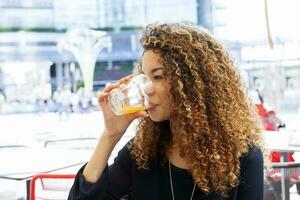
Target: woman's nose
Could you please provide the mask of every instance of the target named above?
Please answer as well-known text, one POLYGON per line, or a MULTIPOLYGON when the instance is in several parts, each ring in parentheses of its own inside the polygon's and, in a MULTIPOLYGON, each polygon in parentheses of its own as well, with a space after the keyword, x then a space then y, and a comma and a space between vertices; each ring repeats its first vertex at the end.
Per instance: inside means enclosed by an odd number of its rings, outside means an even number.
POLYGON ((146 96, 151 96, 155 94, 155 89, 152 83, 151 84, 147 84, 143 89, 146 96))

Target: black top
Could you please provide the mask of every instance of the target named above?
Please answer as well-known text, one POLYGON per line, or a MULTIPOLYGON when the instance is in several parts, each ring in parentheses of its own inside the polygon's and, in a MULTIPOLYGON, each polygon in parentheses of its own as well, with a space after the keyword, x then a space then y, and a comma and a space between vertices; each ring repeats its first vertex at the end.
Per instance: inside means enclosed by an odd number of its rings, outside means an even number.
MULTIPOLYGON (((86 181, 82 174, 82 172, 85 166, 80 169, 76 177, 68 198, 68 200, 118 200, 125 196, 124 199, 139 200, 172 200, 172 196, 171 192, 168 165, 161 166, 158 161, 154 161, 150 162, 150 170, 137 170, 135 162, 130 155, 130 151, 126 145, 119 152, 112 165, 106 167, 103 172, 102 175, 96 183, 90 183, 86 181)), ((250 148, 248 153, 241 157, 240 183, 238 187, 232 189, 229 196, 226 200, 263 200, 263 158, 261 150, 257 148, 250 148)), ((176 200, 189 200, 191 195, 194 183, 191 175, 187 170, 171 165, 174 194, 176 200)), ((206 195, 196 186, 193 200, 224 200, 226 199, 214 193, 206 195)))

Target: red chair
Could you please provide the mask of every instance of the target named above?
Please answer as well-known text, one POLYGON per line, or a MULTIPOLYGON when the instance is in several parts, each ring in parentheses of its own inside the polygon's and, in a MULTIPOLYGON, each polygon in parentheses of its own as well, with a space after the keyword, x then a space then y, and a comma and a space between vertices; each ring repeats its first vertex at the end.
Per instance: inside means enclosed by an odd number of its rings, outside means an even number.
POLYGON ((30 200, 39 200, 37 199, 44 200, 63 200, 67 199, 67 196, 70 189, 73 183, 73 179, 74 179, 76 175, 74 174, 56 174, 40 173, 42 174, 37 174, 33 176, 31 181, 30 182, 30 200), (37 180, 40 180, 39 190, 38 194, 36 190, 37 188, 37 180))

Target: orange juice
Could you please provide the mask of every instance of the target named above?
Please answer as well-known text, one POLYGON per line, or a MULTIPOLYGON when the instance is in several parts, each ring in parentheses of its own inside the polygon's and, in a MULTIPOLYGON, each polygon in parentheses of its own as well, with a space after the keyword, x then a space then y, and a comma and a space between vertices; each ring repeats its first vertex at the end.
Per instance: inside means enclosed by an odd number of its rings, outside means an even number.
POLYGON ((124 106, 122 110, 123 114, 127 114, 134 113, 140 111, 145 110, 148 108, 145 106, 140 105, 134 106, 126 105, 128 106, 124 106))
POLYGON ((146 98, 145 93, 145 89, 152 87, 152 83, 150 79, 146 76, 144 74, 140 74, 131 78, 126 84, 122 84, 119 88, 115 88, 111 91, 109 92, 108 99, 109 106, 110 106, 112 111, 117 115, 123 115, 133 113, 140 111, 145 110, 148 108, 148 101, 146 98))

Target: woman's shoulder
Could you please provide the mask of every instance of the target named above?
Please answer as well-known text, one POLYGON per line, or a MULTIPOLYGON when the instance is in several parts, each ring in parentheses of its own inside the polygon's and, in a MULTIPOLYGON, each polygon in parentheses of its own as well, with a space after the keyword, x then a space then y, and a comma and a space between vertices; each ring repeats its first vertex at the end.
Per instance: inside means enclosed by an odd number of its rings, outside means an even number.
POLYGON ((131 139, 118 151, 118 155, 115 158, 115 162, 116 160, 126 162, 131 162, 133 160, 131 154, 133 139, 131 139))
POLYGON ((241 158, 241 166, 240 171, 239 184, 238 188, 235 189, 235 193, 239 193, 235 195, 237 195, 239 199, 263 199, 263 195, 264 173, 264 166, 262 149, 258 147, 253 146, 248 149, 248 152, 244 154, 241 158))
POLYGON ((261 157, 263 155, 262 152, 261 148, 257 146, 251 146, 248 148, 248 152, 244 154, 243 155, 242 157, 249 159, 255 159, 261 157))
POLYGON ((263 166, 263 154, 261 148, 256 146, 250 146, 247 153, 243 154, 241 157, 241 169, 245 168, 246 167, 259 167, 263 166))

